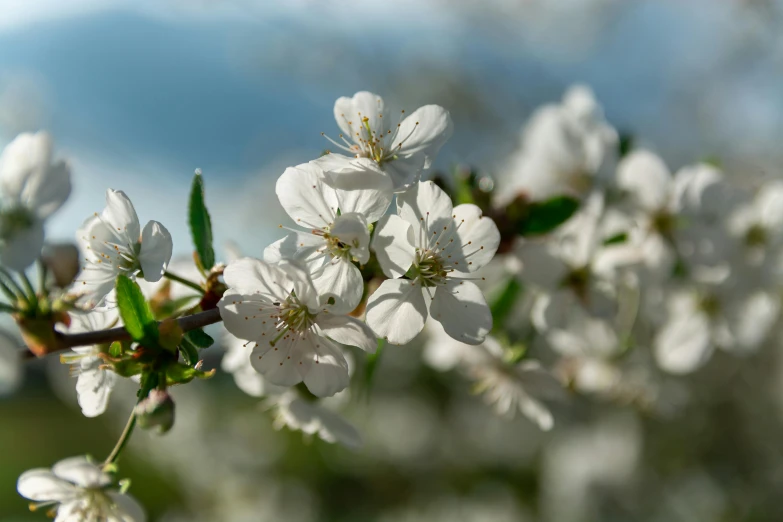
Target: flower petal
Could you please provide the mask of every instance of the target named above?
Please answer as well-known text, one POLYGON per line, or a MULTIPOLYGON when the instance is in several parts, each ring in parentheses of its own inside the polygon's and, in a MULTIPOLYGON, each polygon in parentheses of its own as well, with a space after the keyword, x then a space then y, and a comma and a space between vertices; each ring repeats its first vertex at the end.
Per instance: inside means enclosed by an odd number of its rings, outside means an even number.
POLYGON ((374 353, 377 347, 377 341, 373 332, 364 322, 350 316, 329 314, 322 314, 317 318, 317 323, 323 334, 335 341, 345 345, 354 346, 370 353, 374 353))
POLYGON ((383 117, 388 121, 388 116, 382 97, 367 91, 359 91, 352 98, 341 97, 336 100, 334 107, 334 115, 338 125, 347 139, 352 140, 357 143, 368 138, 367 127, 376 133, 382 133, 383 117))
POLYGON ((332 224, 337 213, 338 203, 334 189, 324 183, 324 171, 313 162, 287 168, 277 181, 276 186, 276 193, 281 204, 288 215, 300 226, 312 229, 322 229, 332 224))
POLYGON ((218 305, 225 328, 233 335, 241 339, 261 343, 273 339, 277 333, 275 325, 278 321, 277 316, 279 309, 266 297, 256 294, 242 294, 230 288, 219 301, 218 305))
POLYGON ((330 233, 340 241, 351 248, 350 255, 357 260, 361 264, 366 264, 369 260, 369 255, 370 235, 368 227, 368 223, 362 215, 357 213, 342 213, 335 221, 330 233))
POLYGON ((277 263, 283 260, 292 260, 301 261, 306 263, 316 257, 320 257, 319 249, 325 247, 325 242, 322 236, 315 235, 311 233, 292 233, 266 247, 263 254, 263 260, 268 263, 277 263))
POLYGON ((310 340, 313 335, 309 333, 297 334, 288 332, 272 346, 271 342, 260 343, 253 348, 250 357, 250 363, 257 372, 263 375, 269 383, 279 386, 293 386, 299 383, 310 366, 313 350, 310 340))
POLYGON ((171 235, 163 225, 156 221, 149 221, 142 232, 141 243, 141 250, 139 254, 139 262, 144 275, 145 280, 151 282, 156 282, 160 280, 171 259, 173 247, 171 235))
POLYGON ((67 481, 54 475, 50 470, 42 468, 38 468, 24 472, 19 478, 17 482, 17 490, 20 495, 30 500, 38 502, 56 501, 60 502, 68 500, 74 497, 78 493, 78 489, 67 481))
POLYGON ((124 192, 108 189, 106 193, 106 206, 101 214, 101 218, 108 227, 113 235, 117 237, 116 242, 130 247, 138 242, 140 237, 140 223, 133 204, 124 192))
POLYGON ((441 323, 448 335, 461 342, 474 345, 483 342, 492 327, 492 315, 481 291, 476 285, 469 281, 448 280, 445 285, 437 287, 430 309, 430 313, 433 318, 441 323))
POLYGON ((617 183, 619 187, 630 192, 639 204, 647 211, 654 211, 667 208, 673 184, 670 172, 663 161, 656 155, 646 150, 639 150, 631 153, 622 160, 618 166, 617 173, 617 183))
POLYGON ((453 206, 450 198, 446 193, 431 181, 417 183, 406 192, 397 196, 397 214, 413 226, 415 243, 417 247, 424 248, 428 246, 431 237, 439 236, 446 226, 446 230, 453 225, 453 206))
POLYGON ((109 522, 146 522, 147 518, 143 508, 139 502, 129 495, 111 491, 110 490, 107 494, 114 503, 114 513, 115 519, 109 522))
MULTIPOLYGON (((489 263, 494 256, 500 243, 500 233, 494 221, 487 217, 483 217, 481 209, 477 205, 463 204, 453 208, 453 212, 455 227, 455 238, 445 250, 451 256, 451 263, 455 270, 462 272, 474 272, 489 263)), ((440 245, 430 244, 435 248, 440 245)))
MULTIPOLYGON (((323 182, 337 190, 347 191, 340 196, 347 197, 346 193, 355 190, 371 190, 384 192, 389 189, 393 190, 393 181, 391 176, 386 172, 374 161, 368 158, 361 157, 357 158, 334 153, 330 153, 310 162, 322 169, 324 177, 323 182)), ((375 214, 380 204, 366 205, 362 201, 362 206, 366 206, 375 214)), ((348 200, 345 204, 349 207, 360 202, 353 203, 348 200)))
POLYGON ((112 483, 112 478, 97 465, 92 463, 83 456, 78 456, 65 459, 58 462, 53 466, 52 471, 55 476, 68 481, 82 488, 100 488, 112 483))
POLYGON ((384 338, 391 344, 404 344, 412 340, 423 328, 427 317, 428 309, 423 290, 420 286, 408 280, 394 279, 387 279, 368 299, 366 316, 367 324, 373 331, 377 337, 384 338))
POLYGON ((390 149, 397 147, 401 156, 423 155, 425 159, 423 169, 428 169, 441 147, 449 138, 453 131, 453 124, 449 112, 441 106, 435 105, 426 105, 418 109, 402 121, 394 143, 389 144, 390 149))
POLYGON ((335 258, 326 263, 314 274, 312 283, 317 291, 320 307, 327 309, 334 314, 346 314, 351 312, 360 304, 363 292, 364 282, 361 273, 357 267, 347 259, 335 258))
POLYGON ((229 288, 243 294, 258 294, 266 298, 271 302, 287 298, 293 288, 293 283, 288 276, 279 266, 253 258, 246 257, 238 259, 230 263, 224 271, 224 279, 229 288))
POLYGON ((685 374, 690 373, 704 366, 713 354, 714 347, 710 337, 710 326, 709 321, 703 313, 697 312, 688 315, 675 317, 665 324, 654 340, 654 355, 659 366, 665 371, 675 374, 685 374))
POLYGON ((376 257, 385 275, 390 278, 402 277, 408 270, 415 259, 414 230, 410 223, 396 215, 390 215, 382 218, 378 222, 372 240, 372 249, 376 252, 376 257))
POLYGON ((347 362, 341 350, 326 338, 311 335, 306 339, 313 351, 313 362, 304 377, 304 382, 310 392, 319 397, 329 397, 343 390, 349 385, 350 381, 347 362))

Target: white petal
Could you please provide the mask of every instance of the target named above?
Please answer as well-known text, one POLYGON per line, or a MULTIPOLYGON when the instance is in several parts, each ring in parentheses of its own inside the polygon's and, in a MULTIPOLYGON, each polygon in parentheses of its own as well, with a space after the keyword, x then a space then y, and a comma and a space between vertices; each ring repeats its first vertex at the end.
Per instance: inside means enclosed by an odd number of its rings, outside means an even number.
POLYGON ((56 476, 84 488, 93 488, 106 486, 112 482, 112 478, 108 474, 103 472, 101 467, 87 460, 86 457, 78 456, 65 459, 58 462, 53 466, 52 471, 56 476))
POLYGON ((654 353, 657 363, 663 370, 675 374, 684 374, 692 372, 702 367, 710 358, 714 350, 713 344, 710 337, 710 323, 704 314, 698 312, 691 315, 675 317, 665 324, 654 340, 654 353))
POLYGON ((337 442, 351 449, 357 449, 362 446, 362 440, 360 435, 355 427, 338 414, 319 406, 318 410, 318 414, 320 422, 320 428, 317 434, 324 440, 331 443, 337 442))
POLYGON ((116 492, 110 491, 107 493, 115 505, 115 511, 116 521, 110 522, 146 522, 147 518, 143 508, 139 502, 129 495, 123 494, 116 492))
POLYGON ((392 182, 394 192, 399 193, 404 192, 420 181, 421 177, 427 158, 423 153, 413 154, 414 155, 400 157, 392 161, 388 161, 383 164, 382 168, 392 182))
POLYGON ((65 501, 72 498, 78 493, 78 489, 67 481, 57 477, 49 469, 39 468, 24 472, 19 478, 17 484, 17 490, 19 494, 28 499, 36 502, 57 501, 65 501))
POLYGON ((221 317, 225 327, 230 333, 238 338, 259 343, 274 339, 276 332, 275 326, 279 309, 268 298, 255 294, 241 294, 229 288, 218 303, 221 317))
POLYGON ((671 174, 662 160, 651 152, 640 150, 631 153, 620 161, 617 171, 617 182, 620 187, 630 192, 642 207, 649 211, 665 209, 668 204, 672 182, 671 174))
POLYGON ((461 281, 449 280, 445 285, 437 287, 430 309, 431 316, 441 323, 447 333, 456 340, 468 344, 479 344, 483 342, 492 327, 492 315, 481 291, 476 285, 469 281, 461 281))
POLYGON ((258 344, 252 351, 250 357, 250 363, 255 370, 264 376, 267 381, 274 385, 287 387, 295 385, 302 381, 303 376, 309 371, 313 358, 313 344, 310 340, 313 335, 309 333, 301 334, 290 333, 278 340, 272 347, 271 342, 258 344))
POLYGON ((69 167, 62 161, 50 165, 52 145, 50 137, 45 132, 35 134, 21 134, 7 146, 0 158, 0 184, 6 197, 17 201, 33 212, 38 219, 44 219, 60 208, 70 194, 71 188, 69 167))
POLYGON ((350 381, 347 362, 341 350, 330 341, 324 337, 309 336, 308 341, 314 348, 313 362, 304 377, 304 382, 310 392, 319 397, 329 397, 345 389, 350 381))
POLYGON ((40 255, 44 242, 44 230, 42 222, 36 221, 28 228, 23 230, 19 230, 3 242, 0 251, 0 264, 14 271, 22 271, 32 264, 40 255))
POLYGON ((756 350, 767 337, 777 321, 780 309, 780 300, 773 294, 762 291, 758 291, 744 299, 737 299, 733 302, 730 326, 736 340, 736 350, 748 352, 756 350))
MULTIPOLYGON (((355 190, 365 190, 380 191, 384 193, 388 190, 393 190, 393 181, 391 176, 379 167, 376 162, 368 158, 349 157, 340 154, 330 153, 310 162, 323 170, 324 177, 323 182, 335 189, 349 192, 355 190)), ((380 202, 376 201, 371 205, 367 205, 373 216, 377 213, 380 206, 380 202)), ((360 202, 352 202, 348 199, 347 207, 360 202)), ((362 201, 362 205, 371 201, 362 201)), ((342 196, 348 196, 344 192, 342 196)))
POLYGON ((313 229, 322 229, 330 225, 336 216, 338 203, 334 190, 324 183, 324 172, 316 163, 308 163, 293 167, 287 168, 277 181, 276 186, 276 193, 281 204, 289 216, 300 226, 313 229))
POLYGON ((333 340, 346 345, 357 347, 367 352, 374 353, 377 347, 377 342, 374 334, 370 328, 362 321, 355 318, 343 315, 325 314, 320 314, 317 320, 318 325, 324 334, 333 340))
POLYGON ((423 329, 428 311, 423 289, 418 285, 408 280, 390 279, 383 282, 379 288, 370 296, 367 304, 366 321, 377 337, 386 338, 390 344, 404 344, 410 341, 423 329))
POLYGON ((253 294, 257 293, 268 298, 272 301, 283 300, 289 296, 294 284, 288 276, 279 266, 256 259, 247 257, 235 260, 228 265, 224 272, 224 279, 228 287, 239 293, 248 294, 253 294))
POLYGON ((301 261, 306 263, 316 257, 320 257, 318 250, 325 246, 325 242, 322 236, 315 235, 311 233, 292 233, 266 247, 263 254, 263 260, 268 263, 277 263, 283 260, 292 260, 301 261))
POLYGON ((171 235, 163 225, 156 221, 149 221, 143 230, 141 240, 141 250, 139 254, 139 262, 144 275, 145 280, 151 282, 156 282, 160 280, 162 275, 169 263, 172 255, 173 245, 171 235))
POLYGON ((431 181, 417 183, 406 192, 397 196, 398 215, 414 227, 414 238, 418 247, 425 248, 429 243, 430 238, 440 235, 444 229, 453 226, 453 205, 448 195, 431 181))
POLYGON ((351 247, 351 256, 357 259, 358 262, 363 265, 369 261, 369 253, 370 235, 368 227, 368 223, 361 214, 353 213, 343 213, 341 216, 337 217, 331 230, 330 234, 339 239, 339 241, 351 247))
POLYGON ((304 264, 292 261, 283 260, 277 265, 286 275, 292 283, 292 289, 299 301, 307 305, 312 312, 315 313, 322 311, 325 306, 321 301, 321 297, 315 287, 309 273, 304 264))
POLYGON ((376 257, 385 275, 390 278, 402 277, 408 270, 415 259, 414 230, 410 223, 395 215, 389 215, 379 220, 373 235, 372 248, 376 252, 376 257))
POLYGON ((363 293, 364 283, 362 276, 358 268, 346 259, 332 259, 314 274, 313 284, 317 291, 320 302, 320 306, 335 314, 346 314, 351 312, 360 304, 363 293), (329 304, 331 299, 334 304, 329 304))
POLYGON ((117 380, 117 374, 110 370, 102 369, 103 360, 97 357, 82 359, 82 363, 76 386, 78 402, 85 417, 96 417, 105 412, 108 404, 109 398, 117 380))
POLYGON ((427 105, 418 109, 401 123, 395 142, 389 144, 389 149, 398 148, 400 156, 410 156, 419 153, 425 157, 423 168, 429 168, 437 153, 453 132, 453 124, 449 112, 442 107, 435 105, 427 105))
POLYGON ((494 256, 500 243, 500 233, 494 221, 487 217, 483 217, 481 209, 477 205, 463 204, 453 208, 456 236, 450 247, 446 248, 447 253, 452 256, 451 263, 458 272, 474 272, 488 264, 494 256))
POLYGON ((363 184, 355 183, 351 190, 336 190, 336 194, 342 215, 353 213, 362 215, 367 223, 373 223, 382 217, 389 207, 393 196, 392 179, 388 176, 379 175, 372 170, 370 174, 362 177, 363 184))
POLYGON ((390 123, 383 99, 378 95, 365 91, 359 91, 352 98, 341 97, 336 100, 334 107, 334 115, 338 125, 347 139, 359 143, 359 138, 367 139, 367 132, 364 119, 367 118, 366 123, 372 131, 379 133, 386 117, 388 127, 390 123))
POLYGON ((140 235, 140 224, 134 206, 124 192, 108 189, 106 193, 106 207, 102 212, 101 216, 105 224, 109 226, 113 234, 123 237, 125 245, 133 245, 139 241, 140 235))
POLYGON ((758 210, 761 219, 764 226, 770 229, 778 229, 783 228, 783 182, 779 181, 769 182, 762 186, 755 198, 754 205, 758 210))

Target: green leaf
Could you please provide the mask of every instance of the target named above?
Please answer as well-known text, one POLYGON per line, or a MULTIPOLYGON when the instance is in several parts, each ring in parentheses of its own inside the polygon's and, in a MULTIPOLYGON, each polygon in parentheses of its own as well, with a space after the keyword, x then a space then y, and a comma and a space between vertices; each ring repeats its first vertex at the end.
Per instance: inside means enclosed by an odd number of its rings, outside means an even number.
POLYGON ((116 293, 119 312, 126 329, 134 341, 144 344, 150 341, 156 341, 158 336, 158 330, 154 315, 137 283, 122 275, 118 275, 116 283, 116 293))
POLYGON ((179 346, 180 353, 181 353, 184 361, 187 365, 191 367, 195 367, 199 360, 198 348, 185 336, 182 339, 179 346))
POLYGON ((608 238, 603 241, 603 245, 607 246, 611 245, 625 243, 628 239, 628 235, 625 231, 612 236, 608 238))
POLYGON ((531 203, 527 209, 526 214, 517 227, 518 234, 525 236, 540 235, 546 234, 552 231, 569 219, 579 209, 579 201, 574 198, 566 196, 560 196, 544 201, 531 203))
POLYGON ((115 358, 121 357, 123 353, 123 347, 121 341, 114 341, 109 348, 109 355, 115 358))
POLYGON ((195 329, 187 332, 184 336, 196 347, 202 349, 210 347, 214 344, 214 339, 203 331, 203 329, 195 329))
POLYGON ((492 313, 494 329, 501 329, 505 321, 513 309, 515 303, 522 292, 522 286, 515 277, 511 277, 506 284, 502 291, 492 303, 490 308, 492 313))
POLYGON ((213 377, 217 373, 215 369, 205 372, 195 368, 179 363, 173 363, 168 366, 165 371, 167 385, 182 384, 188 383, 195 378, 205 379, 213 377))
POLYGON ((204 270, 209 270, 215 265, 215 256, 213 246, 213 240, 211 219, 205 204, 204 188, 203 179, 199 170, 197 170, 193 180, 190 196, 189 205, 189 224, 199 262, 204 270))

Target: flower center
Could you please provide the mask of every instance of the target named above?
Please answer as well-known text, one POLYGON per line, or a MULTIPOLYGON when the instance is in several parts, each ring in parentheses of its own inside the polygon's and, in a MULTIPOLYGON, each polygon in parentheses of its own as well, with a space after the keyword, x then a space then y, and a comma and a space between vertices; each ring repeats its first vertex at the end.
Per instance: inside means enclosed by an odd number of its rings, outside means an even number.
POLYGON ((300 302, 293 291, 286 300, 279 304, 279 311, 276 317, 278 321, 276 327, 278 334, 269 344, 273 346, 282 339, 288 336, 288 332, 301 333, 310 329, 314 325, 315 315, 311 313, 306 305, 300 302))
POLYGON ((417 251, 414 263, 408 275, 412 280, 417 280, 425 287, 431 287, 444 284, 453 269, 449 268, 439 254, 432 250, 429 249, 417 251))
POLYGON ((349 137, 354 143, 349 142, 344 135, 340 134, 339 138, 344 142, 341 144, 322 133, 329 141, 341 149, 348 152, 358 158, 362 157, 372 159, 380 166, 398 158, 398 153, 402 148, 404 143, 414 135, 420 122, 416 122, 412 129, 404 135, 400 135, 401 123, 406 111, 402 110, 400 120, 393 128, 385 128, 383 114, 378 114, 376 129, 371 126, 369 116, 357 113, 358 123, 342 114, 341 116, 355 134, 349 137))

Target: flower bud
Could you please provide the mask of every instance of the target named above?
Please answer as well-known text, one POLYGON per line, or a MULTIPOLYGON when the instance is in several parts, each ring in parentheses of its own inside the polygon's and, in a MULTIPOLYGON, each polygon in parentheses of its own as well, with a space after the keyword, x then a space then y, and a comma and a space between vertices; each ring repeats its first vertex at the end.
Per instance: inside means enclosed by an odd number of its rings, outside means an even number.
POLYGON ((134 412, 137 418, 138 425, 143 429, 156 429, 157 433, 162 434, 170 430, 174 423, 175 415, 175 406, 174 402, 166 390, 152 389, 148 396, 136 405, 134 412))

